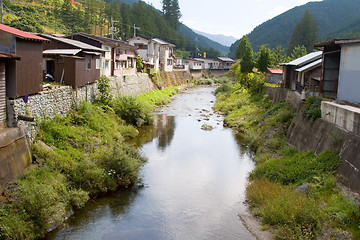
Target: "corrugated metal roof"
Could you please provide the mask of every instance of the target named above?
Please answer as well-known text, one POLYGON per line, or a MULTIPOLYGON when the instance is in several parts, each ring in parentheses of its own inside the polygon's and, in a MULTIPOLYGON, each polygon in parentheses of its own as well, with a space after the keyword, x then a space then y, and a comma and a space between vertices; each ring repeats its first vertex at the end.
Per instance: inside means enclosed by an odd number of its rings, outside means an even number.
POLYGON ((235 62, 233 59, 224 57, 218 57, 218 59, 224 62, 235 62))
POLYGON ((274 74, 283 74, 283 70, 282 69, 274 68, 268 68, 269 71, 274 74))
POLYGON ((306 65, 302 67, 295 70, 295 71, 299 72, 303 72, 307 70, 309 70, 316 67, 321 66, 322 61, 322 57, 321 59, 317 60, 306 65))
POLYGON ((110 45, 126 47, 132 49, 136 49, 135 47, 125 42, 125 41, 108 38, 100 36, 88 34, 86 33, 77 33, 72 35, 78 35, 86 37, 90 39, 96 40, 97 41, 101 43, 110 44, 110 45))
POLYGON ((76 40, 64 38, 51 36, 52 35, 40 34, 46 38, 54 40, 68 44, 81 49, 83 50, 87 50, 96 51, 104 52, 105 50, 93 46, 76 40))
POLYGON ((65 55, 75 55, 80 52, 81 52, 81 49, 49 49, 44 51, 43 50, 43 54, 47 54, 56 55, 60 54, 65 55))
POLYGON ((153 38, 152 40, 162 45, 167 45, 174 46, 176 45, 167 42, 163 40, 157 38, 153 38))
POLYGON ((360 39, 335 39, 325 42, 318 43, 313 46, 317 47, 321 47, 335 45, 343 44, 360 43, 360 39))
POLYGON ((322 57, 322 51, 316 51, 318 52, 313 52, 306 55, 300 58, 294 60, 288 63, 283 63, 279 65, 292 66, 301 66, 310 62, 317 60, 322 57))
POLYGON ((28 32, 22 31, 18 29, 7 26, 3 24, 0 24, 0 30, 4 31, 5 32, 11 33, 11 34, 15 35, 20 38, 33 40, 48 41, 47 39, 41 37, 28 32))

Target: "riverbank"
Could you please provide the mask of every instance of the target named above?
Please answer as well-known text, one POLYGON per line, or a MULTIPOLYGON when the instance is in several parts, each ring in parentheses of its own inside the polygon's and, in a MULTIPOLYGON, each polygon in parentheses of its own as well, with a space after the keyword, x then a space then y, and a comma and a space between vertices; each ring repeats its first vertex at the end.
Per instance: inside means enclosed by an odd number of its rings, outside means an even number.
POLYGON ((53 119, 45 119, 38 124, 39 133, 32 146, 33 163, 21 179, 10 184, 3 194, 0 203, 0 239, 35 239, 43 237, 48 232, 60 225, 71 215, 74 209, 82 208, 90 199, 123 186, 133 185, 138 181, 139 168, 146 160, 138 150, 128 145, 124 141, 139 134, 136 128, 152 122, 151 112, 156 106, 169 103, 171 95, 175 94, 177 90, 174 86, 162 89, 137 97, 126 97, 112 98, 107 91, 102 91, 102 97, 93 104, 85 102, 79 105, 64 116, 57 116, 53 119))
MULTIPOLYGON (((247 202, 253 215, 262 222, 261 230, 273 229, 272 234, 276 239, 329 239, 339 237, 343 239, 357 239, 359 235, 359 210, 355 202, 349 200, 341 194, 341 190, 337 185, 336 174, 341 161, 336 151, 326 151, 316 156, 313 151, 300 152, 286 144, 286 135, 293 118, 294 114, 284 101, 274 105, 268 96, 264 95, 264 82, 258 74, 248 75, 249 88, 244 88, 240 83, 223 85, 217 91, 217 102, 214 109, 225 114, 225 124, 233 128, 242 135, 244 140, 256 153, 255 161, 257 165, 254 171, 250 173, 250 183, 247 189, 247 202)), ((245 215, 242 219, 248 219, 245 215)))

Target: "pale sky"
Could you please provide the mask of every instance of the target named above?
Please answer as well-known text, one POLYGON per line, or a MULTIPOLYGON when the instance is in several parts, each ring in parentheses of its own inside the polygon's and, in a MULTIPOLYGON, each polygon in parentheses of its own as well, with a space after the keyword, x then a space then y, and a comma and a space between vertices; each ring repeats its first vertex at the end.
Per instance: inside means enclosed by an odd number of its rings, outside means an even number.
MULTIPOLYGON (((244 34, 250 33, 255 27, 268 20, 296 6, 299 6, 311 1, 323 1, 321 0, 178 0, 182 17, 180 21, 189 27, 204 32, 214 34, 221 34, 229 36, 233 36, 240 39, 244 34)), ((146 2, 161 10, 162 7, 161 0, 143 0, 146 2)))

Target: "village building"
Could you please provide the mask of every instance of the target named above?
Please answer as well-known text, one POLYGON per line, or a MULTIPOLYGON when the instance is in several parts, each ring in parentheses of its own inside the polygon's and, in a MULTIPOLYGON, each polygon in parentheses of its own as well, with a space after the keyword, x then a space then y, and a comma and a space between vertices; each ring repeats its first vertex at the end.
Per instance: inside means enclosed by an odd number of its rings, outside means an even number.
POLYGON ((157 38, 151 39, 160 45, 160 52, 159 56, 160 70, 167 72, 169 72, 173 71, 173 66, 174 58, 173 50, 175 46, 176 45, 167 42, 163 40, 157 38))
POLYGON ((174 62, 173 70, 177 70, 188 71, 189 69, 189 62, 182 58, 176 58, 175 57, 174 62))
POLYGON ((201 61, 203 62, 203 69, 206 70, 219 69, 220 62, 219 61, 215 59, 199 58, 194 58, 194 60, 201 61))
POLYGON ((279 68, 268 68, 268 71, 265 76, 265 80, 270 83, 277 84, 278 84, 282 81, 283 75, 283 70, 279 68))
POLYGON ((322 54, 321 50, 316 52, 313 52, 287 63, 280 64, 283 68, 283 86, 297 92, 302 93, 304 90, 316 96, 319 91, 321 71, 322 54))
POLYGON ((102 48, 104 51, 101 56, 101 64, 100 62, 101 70, 101 75, 110 76, 129 75, 133 75, 137 73, 136 64, 136 47, 133 46, 123 41, 94 35, 83 33, 77 33, 67 37, 76 40, 80 41, 99 48, 102 48))
POLYGON ((153 40, 144 38, 142 37, 135 37, 130 39, 129 38, 128 42, 130 45, 135 46, 140 57, 143 59, 144 63, 144 69, 148 69, 148 73, 153 73, 159 71, 160 61, 160 43, 157 42, 153 40))
POLYGON ((100 73, 101 65, 100 56, 104 53, 103 49, 75 40, 49 35, 42 34, 40 35, 50 40, 50 42, 45 43, 43 48, 44 62, 43 68, 44 72, 48 77, 47 80, 63 84, 72 86, 74 89, 94 82, 100 78, 100 73))
POLYGON ((193 59, 187 59, 186 62, 188 62, 189 66, 189 69, 193 71, 198 71, 203 69, 204 68, 203 64, 204 66, 204 62, 202 61, 197 60, 193 59))
POLYGON ((6 78, 6 96, 9 98, 16 98, 37 93, 42 90, 42 81, 43 77, 42 68, 42 55, 43 43, 48 41, 47 39, 1 24, 0 25, 0 52, 3 52, 2 62, 6 62, 5 76, 6 78))
POLYGON ((227 70, 231 68, 231 66, 236 62, 233 59, 224 57, 218 57, 217 59, 219 62, 219 69, 223 69, 227 70))
POLYGON ((346 101, 356 103, 360 103, 360 96, 359 92, 360 86, 360 39, 338 39, 316 44, 315 47, 319 47, 323 48, 323 65, 321 83, 321 92, 323 97, 336 99, 339 101, 346 101))

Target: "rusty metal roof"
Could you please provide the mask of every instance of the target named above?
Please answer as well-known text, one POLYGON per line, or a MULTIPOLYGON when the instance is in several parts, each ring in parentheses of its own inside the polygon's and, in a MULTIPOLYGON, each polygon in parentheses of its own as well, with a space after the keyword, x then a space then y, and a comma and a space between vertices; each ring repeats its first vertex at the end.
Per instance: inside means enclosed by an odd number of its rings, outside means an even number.
POLYGON ((18 56, 16 55, 3 52, 0 52, 0 59, 13 59, 20 60, 20 56, 18 56))
POLYGON ((274 68, 269 68, 267 69, 271 72, 269 73, 276 74, 283 74, 283 70, 282 69, 274 68))
POLYGON ((32 40, 48 41, 48 40, 44 38, 33 34, 28 32, 22 31, 18 29, 4 25, 5 24, 0 24, 0 30, 14 35, 20 38, 32 40))
POLYGON ((356 43, 360 43, 360 39, 335 39, 328 41, 315 44, 314 47, 322 47, 334 45, 347 44, 356 43))

